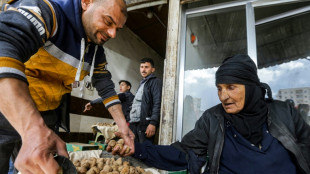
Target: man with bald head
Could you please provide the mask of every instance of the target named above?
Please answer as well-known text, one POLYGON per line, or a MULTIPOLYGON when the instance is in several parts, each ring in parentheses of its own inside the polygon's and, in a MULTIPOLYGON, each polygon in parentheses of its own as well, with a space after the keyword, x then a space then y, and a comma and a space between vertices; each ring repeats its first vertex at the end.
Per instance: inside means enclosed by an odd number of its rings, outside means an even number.
POLYGON ((107 63, 102 45, 111 38, 115 38, 117 30, 123 27, 127 18, 126 3, 122 0, 45 0, 41 1, 25 0, 16 0, 3 5, 1 10, 0 19, 0 109, 0 173, 7 173, 10 157, 17 144, 23 143, 15 162, 15 167, 22 173, 57 173, 59 166, 52 156, 56 154, 68 157, 65 144, 53 131, 57 118, 55 111, 59 106, 63 95, 71 92, 72 88, 80 86, 79 81, 83 79, 86 75, 90 76, 88 84, 96 88, 105 105, 118 125, 121 134, 125 141, 125 144, 131 148, 130 156, 134 151, 133 141, 135 137, 126 124, 118 96, 115 91, 110 72, 104 67, 107 63))

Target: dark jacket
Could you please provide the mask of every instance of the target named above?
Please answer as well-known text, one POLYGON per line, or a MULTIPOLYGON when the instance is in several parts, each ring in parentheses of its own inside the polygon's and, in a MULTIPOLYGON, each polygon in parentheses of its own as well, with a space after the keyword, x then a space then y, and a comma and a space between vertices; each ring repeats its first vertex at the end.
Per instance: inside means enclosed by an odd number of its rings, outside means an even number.
MULTIPOLYGON (((219 171, 221 154, 224 142, 225 133, 224 124, 224 110, 220 104, 205 111, 201 118, 196 123, 195 128, 184 136, 181 142, 177 142, 171 145, 171 147, 159 146, 161 147, 141 144, 136 145, 135 153, 134 157, 138 158, 151 166, 155 166, 158 168, 167 170, 186 169, 186 165, 184 163, 185 158, 183 154, 173 156, 169 151, 175 151, 172 147, 180 150, 182 152, 187 154, 186 159, 188 163, 187 168, 192 174, 198 174, 205 161, 208 161, 206 169, 204 173, 216 174, 219 171), (166 161, 164 165, 160 165, 162 161, 166 161), (162 148, 171 149, 169 150, 162 150, 162 148), (182 160, 182 165, 178 164, 182 160), (149 153, 153 155, 144 154, 149 153)), ((267 121, 268 129, 272 136, 282 143, 285 149, 289 151, 293 159, 296 163, 296 167, 300 173, 309 174, 310 172, 310 126, 304 121, 296 110, 285 102, 278 101, 274 101, 268 104, 268 117, 267 121)))
MULTIPOLYGON (((268 104, 268 120, 267 118, 268 129, 273 137, 274 137, 281 142, 285 149, 287 149, 292 155, 299 171, 306 174, 310 173, 310 127, 301 117, 296 110, 286 103, 279 101, 274 101, 268 104)), ((222 148, 223 148, 225 131, 224 126, 224 110, 220 104, 207 110, 196 123, 195 128, 183 137, 181 143, 175 143, 174 146, 186 152, 187 151, 192 150, 197 155, 204 158, 208 158, 208 162, 206 170, 213 174, 214 173, 218 173, 222 148)))
POLYGON ((121 102, 122 108, 122 110, 125 116, 126 121, 129 122, 130 118, 130 111, 132 107, 133 100, 135 96, 129 91, 128 91, 124 93, 119 93, 118 95, 121 102))
POLYGON ((154 74, 151 74, 146 80, 144 87, 143 92, 141 107, 140 123, 146 125, 151 124, 155 126, 159 125, 160 118, 161 100, 162 88, 162 84, 161 80, 157 78, 154 74))

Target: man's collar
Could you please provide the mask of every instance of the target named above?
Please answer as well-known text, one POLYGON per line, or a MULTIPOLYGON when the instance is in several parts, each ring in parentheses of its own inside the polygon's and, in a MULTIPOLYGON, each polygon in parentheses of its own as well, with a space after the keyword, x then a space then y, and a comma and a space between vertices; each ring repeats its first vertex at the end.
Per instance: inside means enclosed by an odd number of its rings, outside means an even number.
POLYGON ((155 77, 155 75, 153 73, 144 78, 140 81, 140 84, 142 84, 149 80, 151 78, 155 77))
POLYGON ((155 76, 152 72, 151 74, 144 78, 142 79, 145 80, 146 80, 150 78, 155 76))

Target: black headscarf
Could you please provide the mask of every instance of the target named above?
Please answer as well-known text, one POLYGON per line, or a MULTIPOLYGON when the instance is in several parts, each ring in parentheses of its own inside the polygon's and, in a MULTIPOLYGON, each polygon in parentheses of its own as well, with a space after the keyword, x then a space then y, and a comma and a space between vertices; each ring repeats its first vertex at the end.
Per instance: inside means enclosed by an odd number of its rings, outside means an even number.
POLYGON ((261 83, 258 77, 257 73, 257 69, 255 64, 251 58, 247 55, 234 55, 236 56, 229 57, 224 60, 222 64, 219 68, 216 73, 216 84, 241 84, 245 85, 245 102, 244 107, 239 113, 235 114, 230 114, 226 113, 225 118, 230 121, 240 134, 252 143, 258 145, 261 141, 263 137, 263 132, 262 128, 267 119, 268 108, 265 99, 266 90, 267 90, 268 98, 272 101, 272 96, 270 88, 267 84, 261 83))

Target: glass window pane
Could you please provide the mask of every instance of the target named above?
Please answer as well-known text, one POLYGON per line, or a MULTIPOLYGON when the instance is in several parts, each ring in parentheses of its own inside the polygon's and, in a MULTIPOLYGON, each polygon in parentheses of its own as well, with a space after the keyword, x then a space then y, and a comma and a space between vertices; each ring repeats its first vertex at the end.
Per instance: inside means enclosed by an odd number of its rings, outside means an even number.
MULTIPOLYGON (((269 84, 272 90, 274 98, 283 101, 293 101, 295 106, 300 112, 305 120, 310 124, 310 114, 309 110, 310 100, 310 80, 309 76, 310 68, 310 12, 305 13, 276 20, 256 26, 258 58, 258 65, 259 69, 258 73, 261 81, 269 84)), ((259 9, 265 11, 265 17, 269 12, 269 10, 273 12, 280 11, 280 6, 259 9)), ((296 9, 291 4, 289 11, 296 9)))
POLYGON ((246 25, 245 8, 240 8, 229 9, 214 13, 205 15, 205 13, 200 16, 191 17, 187 18, 187 24, 185 57, 184 78, 183 115, 182 136, 192 129, 197 119, 201 116, 204 111, 213 106, 220 103, 220 102, 217 96, 217 90, 215 86, 215 73, 218 67, 225 58, 235 54, 247 54, 246 25))

